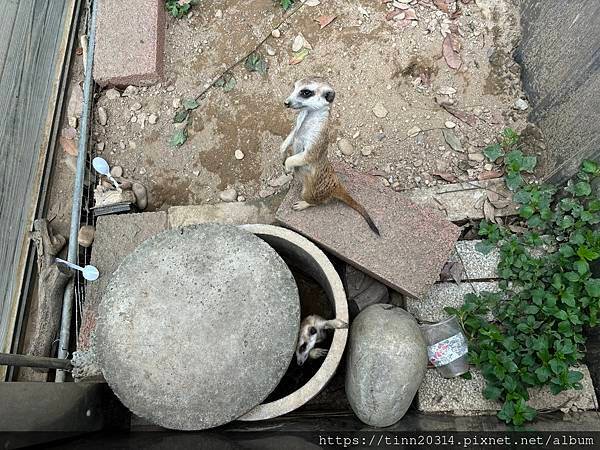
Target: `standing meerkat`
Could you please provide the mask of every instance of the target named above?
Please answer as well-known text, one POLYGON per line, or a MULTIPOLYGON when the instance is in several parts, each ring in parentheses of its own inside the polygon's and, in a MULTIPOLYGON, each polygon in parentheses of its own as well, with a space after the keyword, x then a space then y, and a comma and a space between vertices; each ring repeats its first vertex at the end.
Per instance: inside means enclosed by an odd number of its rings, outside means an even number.
POLYGON ((293 206, 294 211, 300 211, 312 206, 325 203, 333 198, 340 200, 361 214, 373 232, 379 236, 380 232, 364 207, 351 197, 336 175, 328 158, 327 151, 329 142, 328 125, 331 106, 335 97, 335 91, 329 83, 320 78, 308 78, 296 82, 293 91, 284 103, 286 107, 299 111, 294 128, 281 145, 282 158, 291 145, 294 154, 285 160, 285 170, 289 173, 298 168, 303 181, 302 200, 297 202, 293 206))
POLYGON ((328 350, 321 348, 315 348, 315 345, 324 341, 326 337, 326 330, 335 329, 343 329, 348 328, 348 324, 340 319, 327 320, 317 315, 309 315, 301 323, 298 341, 296 351, 296 357, 297 363, 300 367, 305 363, 307 359, 318 359, 327 355, 328 350))

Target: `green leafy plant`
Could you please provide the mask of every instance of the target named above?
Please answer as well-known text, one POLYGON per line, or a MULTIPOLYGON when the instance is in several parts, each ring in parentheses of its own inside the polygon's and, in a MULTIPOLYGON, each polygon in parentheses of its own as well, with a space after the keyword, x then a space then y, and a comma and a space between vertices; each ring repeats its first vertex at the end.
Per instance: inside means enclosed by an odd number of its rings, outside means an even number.
MULTIPOLYGON (((600 279, 592 277, 589 264, 600 258, 600 232, 593 226, 600 223, 600 200, 592 195, 591 181, 600 176, 600 168, 596 162, 585 161, 576 177, 562 189, 543 184, 514 184, 514 199, 519 205, 519 216, 528 225, 523 235, 512 232, 509 228, 485 221, 480 224, 479 233, 485 240, 479 250, 485 252, 499 247, 500 259, 498 267, 500 291, 466 295, 464 306, 457 308, 446 308, 446 312, 457 315, 469 339, 469 358, 471 363, 480 369, 486 381, 484 396, 489 399, 502 401, 503 405, 497 416, 505 422, 518 426, 534 419, 537 412, 527 404, 530 387, 548 386, 553 394, 569 389, 581 389, 582 373, 570 369, 583 359, 584 327, 597 327, 600 304, 600 279), (487 321, 493 315, 494 321, 487 321)), ((512 150, 505 154, 505 162, 514 174, 522 170, 533 170, 536 162, 517 155, 509 156, 512 150)))
POLYGON ((513 130, 508 128, 503 131, 499 142, 485 148, 483 152, 486 157, 492 162, 496 162, 503 158, 503 162, 506 170, 506 182, 509 189, 513 191, 522 186, 524 181, 522 175, 523 172, 532 173, 537 163, 537 158, 534 156, 526 156, 519 148, 519 135, 513 130))
POLYGON ((246 69, 252 72, 254 71, 260 73, 261 75, 265 75, 267 71, 268 67, 267 63, 264 57, 258 52, 254 52, 249 55, 246 59, 245 64, 246 69))
POLYGON ((165 5, 167 12, 176 18, 180 18, 187 14, 190 10, 192 6, 198 4, 199 0, 166 0, 165 5))
POLYGON ((224 93, 225 92, 229 92, 234 89, 237 83, 237 82, 234 76, 231 72, 226 72, 224 75, 214 82, 214 86, 223 88, 224 93))
POLYGON ((196 109, 200 106, 199 102, 194 98, 190 98, 183 101, 182 107, 177 110, 173 118, 173 123, 180 124, 184 124, 171 136, 170 145, 174 147, 179 147, 187 141, 188 134, 187 129, 190 112, 196 109))
POLYGON ((279 0, 279 2, 282 8, 286 11, 291 8, 292 5, 293 7, 294 1, 295 0, 279 0))

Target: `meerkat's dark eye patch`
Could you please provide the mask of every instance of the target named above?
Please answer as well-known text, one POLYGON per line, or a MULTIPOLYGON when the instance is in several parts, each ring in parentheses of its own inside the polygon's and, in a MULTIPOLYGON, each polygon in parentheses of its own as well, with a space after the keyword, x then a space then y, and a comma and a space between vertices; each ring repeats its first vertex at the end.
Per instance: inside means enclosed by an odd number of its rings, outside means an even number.
POLYGON ((302 89, 299 94, 303 98, 309 98, 314 95, 314 92, 308 89, 302 89))
POLYGON ((305 343, 301 345, 299 349, 300 352, 304 352, 306 349, 306 343, 305 343))
POLYGON ((316 334, 317 332, 316 328, 314 327, 310 327, 309 330, 309 334, 312 335, 316 334))

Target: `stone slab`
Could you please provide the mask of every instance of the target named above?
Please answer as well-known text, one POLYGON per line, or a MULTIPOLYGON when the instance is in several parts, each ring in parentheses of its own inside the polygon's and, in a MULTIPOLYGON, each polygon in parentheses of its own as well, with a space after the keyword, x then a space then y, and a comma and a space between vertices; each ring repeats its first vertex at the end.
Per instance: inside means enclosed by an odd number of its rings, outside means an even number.
POLYGON ((300 301, 293 275, 283 260, 271 246, 254 234, 232 225, 204 224, 165 231, 145 241, 124 259, 110 281, 99 307, 95 343, 97 359, 106 380, 125 406, 135 413, 163 427, 181 430, 200 430, 225 424, 243 415, 266 399, 282 378, 294 354, 300 323, 300 301))
POLYGON ((95 81, 101 86, 151 85, 157 82, 162 78, 164 69, 164 55, 166 20, 165 15, 165 4, 163 0, 103 0, 98 3, 96 40, 93 71, 95 81))
MULTIPOLYGON (((433 286, 422 300, 410 298, 405 299, 406 310, 413 315, 420 322, 435 323, 448 318, 448 314, 444 311, 444 307, 452 307, 457 308, 463 305, 464 301, 464 296, 469 293, 486 291, 495 292, 499 290, 497 282, 474 282, 472 283, 464 282, 459 285, 453 282, 437 283, 433 286)), ((489 317, 490 321, 494 318, 489 317)))
POLYGON ((483 241, 477 240, 463 240, 456 243, 454 251, 449 260, 451 262, 462 262, 464 269, 462 275, 464 280, 472 280, 472 281, 498 278, 497 267, 500 260, 500 253, 498 249, 494 249, 486 255, 482 254, 476 249, 476 245, 483 241))
MULTIPOLYGON (((506 186, 503 178, 491 179, 491 180, 456 183, 424 188, 417 188, 404 191, 400 194, 420 205, 427 206, 439 210, 451 221, 462 221, 470 219, 484 219, 483 204, 488 193, 496 195, 501 199, 511 199, 512 195, 506 186)), ((517 205, 513 204, 495 211, 497 216, 506 216, 516 214, 517 205)))
MULTIPOLYGON (((423 382, 417 394, 417 410, 426 413, 443 413, 455 415, 479 415, 494 414, 501 409, 501 403, 495 401, 487 400, 482 393, 485 386, 485 381, 479 370, 471 369, 472 379, 468 380, 461 378, 446 379, 440 376, 435 369, 428 369, 423 382)), ((584 377, 581 382, 583 386, 582 390, 570 390, 562 392, 555 396, 550 392, 548 387, 530 390, 530 399, 528 404, 539 411, 570 410, 589 410, 596 409, 597 402, 592 381, 588 369, 584 364, 573 369, 583 372, 584 377)))
POLYGON ((85 350, 90 348, 91 344, 90 338, 96 325, 97 308, 105 289, 113 274, 123 259, 145 240, 167 229, 167 212, 146 212, 148 213, 102 216, 97 219, 95 235, 91 258, 91 264, 96 266, 100 272, 100 277, 96 282, 86 284, 86 299, 83 309, 81 326, 78 345, 78 350, 85 350))
POLYGON ((210 204, 203 205, 181 206, 172 207, 168 209, 169 225, 172 228, 203 223, 217 223, 241 225, 242 224, 272 224, 275 220, 274 209, 268 201, 262 200, 253 201, 210 204))
POLYGON ((300 199, 301 183, 297 178, 276 214, 278 221, 306 236, 335 255, 381 282, 405 294, 419 298, 423 297, 437 279, 441 270, 451 253, 461 230, 435 210, 417 205, 405 197, 382 186, 374 177, 356 172, 343 165, 337 165, 336 170, 350 194, 365 207, 381 232, 381 237, 374 234, 360 215, 343 203, 336 201, 297 212, 292 210, 292 204, 300 199))

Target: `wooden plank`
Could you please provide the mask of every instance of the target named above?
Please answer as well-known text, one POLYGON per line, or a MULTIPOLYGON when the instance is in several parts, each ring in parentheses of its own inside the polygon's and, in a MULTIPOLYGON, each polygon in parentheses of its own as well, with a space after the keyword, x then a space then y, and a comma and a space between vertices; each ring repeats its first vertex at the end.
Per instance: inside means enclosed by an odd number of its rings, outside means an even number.
MULTIPOLYGON (((28 236, 36 211, 40 191, 41 179, 46 163, 46 156, 56 109, 56 102, 69 34, 72 23, 75 0, 60 2, 49 0, 9 0, 0 2, 0 27, 2 38, 0 52, 0 172, 0 352, 10 352, 23 280, 24 269, 29 247, 28 236)), ((4 377, 5 369, 0 368, 0 380, 4 377)))

